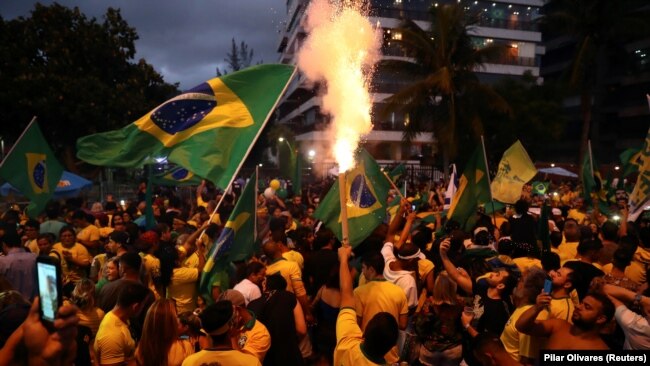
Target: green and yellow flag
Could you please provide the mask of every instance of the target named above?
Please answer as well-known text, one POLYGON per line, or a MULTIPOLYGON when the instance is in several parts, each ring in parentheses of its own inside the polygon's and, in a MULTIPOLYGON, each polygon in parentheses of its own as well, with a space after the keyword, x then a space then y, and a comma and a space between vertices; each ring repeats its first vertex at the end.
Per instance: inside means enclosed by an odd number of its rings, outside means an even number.
MULTIPOLYGON (((390 186, 373 157, 363 148, 358 154, 356 167, 346 172, 346 185, 345 190, 347 197, 347 208, 349 228, 349 237, 350 245, 355 247, 368 237, 373 230, 384 220, 386 213, 386 199, 390 186)), ((342 232, 340 215, 341 211, 339 195, 340 186, 336 181, 314 213, 314 217, 322 221, 324 225, 333 231, 340 240, 342 240, 342 232)))
POLYGON ((532 187, 532 192, 533 194, 544 195, 548 193, 548 189, 550 184, 549 182, 535 181, 531 183, 532 187))
POLYGON ((405 175, 407 171, 406 166, 402 163, 399 164, 399 165, 392 169, 388 175, 392 181, 396 184, 399 179, 404 175, 405 175))
POLYGON ((255 172, 246 185, 229 218, 219 237, 210 248, 200 281, 199 287, 200 293, 206 295, 205 299, 212 299, 211 293, 213 284, 218 277, 220 272, 224 271, 231 262, 240 261, 250 258, 253 254, 255 250, 256 232, 256 191, 257 177, 255 172))
POLYGON ((513 204, 520 199, 523 186, 537 174, 537 171, 529 156, 521 143, 518 139, 512 146, 505 151, 499 164, 498 172, 491 184, 492 198, 501 202, 513 204))
POLYGON ((464 171, 459 181, 459 185, 448 212, 447 217, 460 223, 461 227, 466 231, 472 230, 476 222, 476 215, 479 206, 488 202, 491 200, 491 195, 487 169, 483 152, 482 146, 478 146, 466 164, 464 171))
POLYGON ((34 118, 16 142, 0 166, 0 176, 18 190, 31 201, 26 211, 30 217, 35 218, 41 213, 52 196, 63 173, 63 168, 55 157, 48 144, 41 132, 35 118, 34 118))
POLYGON ((622 165, 622 177, 624 178, 633 173, 638 172, 640 166, 642 162, 642 157, 640 148, 629 148, 624 151, 619 155, 622 165))
POLYGON ((643 212, 650 203, 650 130, 649 128, 645 141, 643 149, 641 150, 639 174, 637 181, 632 192, 629 197, 629 212, 628 221, 635 221, 643 212))
POLYGON ((268 64, 253 67, 207 81, 162 104, 135 122, 121 129, 83 137, 77 141, 78 158, 95 165, 125 167, 141 166, 147 159, 156 156, 168 156, 169 161, 183 167, 225 189, 254 143, 294 73, 295 67, 288 65, 277 65, 268 64))
POLYGON ((180 167, 175 167, 168 170, 158 174, 154 175, 152 179, 153 183, 157 185, 172 186, 187 186, 198 185, 202 182, 202 178, 198 176, 184 168, 180 167))

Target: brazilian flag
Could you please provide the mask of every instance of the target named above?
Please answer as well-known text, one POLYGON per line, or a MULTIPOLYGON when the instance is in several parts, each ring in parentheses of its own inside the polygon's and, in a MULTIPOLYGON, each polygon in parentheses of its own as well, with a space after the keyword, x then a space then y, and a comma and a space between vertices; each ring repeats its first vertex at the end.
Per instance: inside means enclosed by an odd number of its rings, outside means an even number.
POLYGON ((202 178, 198 176, 184 168, 180 167, 176 167, 164 172, 156 175, 152 179, 154 184, 160 185, 171 186, 189 186, 201 184, 202 178))
POLYGON ((459 182, 459 186, 453 198, 447 215, 448 219, 452 219, 460 223, 461 227, 466 231, 472 230, 476 222, 477 211, 480 205, 484 205, 491 200, 491 195, 490 186, 488 180, 488 173, 482 146, 478 146, 467 163, 459 182))
POLYGON ((169 161, 183 167, 225 189, 252 147, 295 71, 295 66, 270 64, 257 66, 207 81, 165 102, 135 122, 119 130, 100 133, 80 138, 77 142, 78 157, 89 163, 102 166, 135 167, 156 156, 167 156, 169 161))
POLYGON ((200 293, 208 300, 212 299, 211 293, 212 285, 219 276, 221 272, 225 271, 230 263, 247 259, 253 255, 255 249, 256 233, 256 191, 257 177, 255 172, 246 185, 226 224, 217 240, 213 244, 208 254, 206 264, 204 267, 199 286, 200 293))
POLYGON ((531 185, 532 185, 532 192, 533 194, 544 195, 547 193, 549 186, 549 182, 534 181, 531 185))
MULTIPOLYGON (((358 154, 356 167, 345 172, 346 180, 345 192, 347 197, 347 207, 350 245, 354 247, 361 243, 384 220, 386 213, 386 200, 389 189, 389 184, 374 159, 366 150, 362 149, 358 154)), ((315 212, 313 216, 322 221, 324 225, 333 231, 340 240, 342 240, 342 232, 340 215, 341 211, 340 202, 339 184, 337 180, 331 188, 315 212)))
POLYGON ((59 182, 63 172, 63 168, 55 157, 34 118, 16 142, 0 166, 0 176, 16 188, 31 201, 26 211, 29 217, 35 218, 41 213, 52 196, 59 182))
POLYGON ((399 164, 399 165, 392 169, 390 173, 388 175, 393 182, 396 183, 406 172, 406 166, 402 163, 399 164))

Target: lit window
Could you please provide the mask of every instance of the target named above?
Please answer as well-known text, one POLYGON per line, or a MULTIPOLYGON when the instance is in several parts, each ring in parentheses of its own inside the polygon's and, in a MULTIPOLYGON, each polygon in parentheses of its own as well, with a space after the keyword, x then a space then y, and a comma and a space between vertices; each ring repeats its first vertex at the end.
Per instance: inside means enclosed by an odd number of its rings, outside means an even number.
POLYGON ((392 38, 394 40, 402 40, 402 33, 398 31, 395 31, 392 35, 391 39, 392 38))

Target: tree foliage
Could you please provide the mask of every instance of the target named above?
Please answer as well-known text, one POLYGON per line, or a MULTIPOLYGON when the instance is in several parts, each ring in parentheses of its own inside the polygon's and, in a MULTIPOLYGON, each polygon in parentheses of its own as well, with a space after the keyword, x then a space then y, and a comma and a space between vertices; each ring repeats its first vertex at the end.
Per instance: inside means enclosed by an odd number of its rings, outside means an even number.
MULTIPOLYGON (((217 76, 221 76, 226 74, 229 72, 233 72, 241 70, 251 66, 253 58, 254 52, 252 48, 249 51, 249 47, 243 40, 238 47, 234 38, 232 38, 231 43, 231 49, 227 56, 224 60, 228 66, 222 70, 218 67, 216 68, 216 72, 217 76)), ((262 62, 260 60, 255 64, 259 64, 262 62)))
POLYGON ((161 75, 143 59, 135 61, 137 33, 122 17, 118 9, 108 8, 101 21, 94 18, 88 18, 77 8, 70 9, 56 3, 46 6, 37 3, 29 16, 8 20, 0 19, 0 105, 1 134, 13 142, 33 116, 38 116, 39 124, 48 141, 59 154, 63 153, 66 166, 73 171, 74 145, 79 137, 97 132, 120 128, 136 120, 158 104, 177 93, 177 86, 166 83, 161 75))
POLYGON ((409 116, 409 123, 405 125, 404 136, 407 141, 424 131, 433 131, 445 161, 444 168, 448 165, 448 159, 454 159, 460 151, 472 149, 458 149, 468 143, 476 143, 484 131, 483 116, 489 111, 495 110, 505 113, 509 112, 510 108, 504 99, 490 87, 479 82, 476 71, 483 63, 501 55, 506 50, 499 46, 490 46, 479 49, 475 48, 468 33, 468 28, 474 24, 477 18, 466 13, 460 5, 442 5, 430 9, 432 22, 430 30, 423 30, 414 21, 406 20, 399 28, 403 38, 399 42, 414 61, 391 61, 383 63, 386 68, 395 70, 414 82, 397 92, 387 100, 387 110, 407 112, 409 116))

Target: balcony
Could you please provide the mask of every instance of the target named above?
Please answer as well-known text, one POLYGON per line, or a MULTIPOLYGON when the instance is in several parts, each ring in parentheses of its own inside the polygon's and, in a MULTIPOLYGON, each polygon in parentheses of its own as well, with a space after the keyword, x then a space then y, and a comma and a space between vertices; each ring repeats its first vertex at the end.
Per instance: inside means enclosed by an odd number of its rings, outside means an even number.
POLYGON ((514 30, 539 32, 538 26, 536 22, 529 21, 525 21, 506 19, 499 19, 486 16, 481 16, 478 21, 475 25, 484 27, 493 28, 507 29, 514 30))

